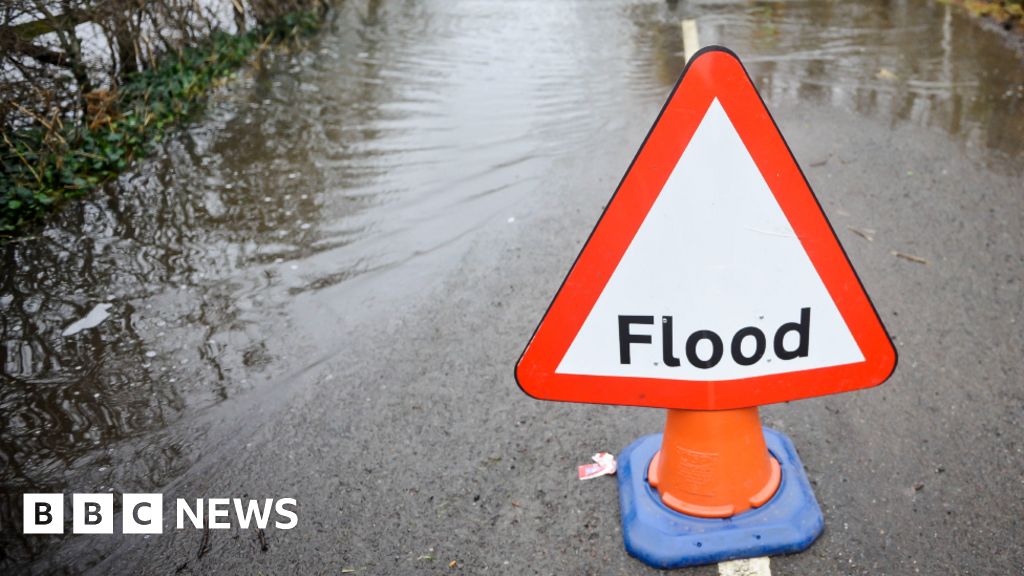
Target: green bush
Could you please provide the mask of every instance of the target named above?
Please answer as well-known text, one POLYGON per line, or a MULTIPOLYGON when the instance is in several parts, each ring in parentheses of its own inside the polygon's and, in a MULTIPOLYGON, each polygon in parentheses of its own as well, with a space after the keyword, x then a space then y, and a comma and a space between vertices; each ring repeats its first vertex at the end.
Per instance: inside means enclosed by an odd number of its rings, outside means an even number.
POLYGON ((10 236, 49 211, 63 200, 80 197, 126 169, 132 161, 145 154, 147 145, 159 140, 166 130, 201 108, 203 96, 217 80, 233 73, 257 50, 273 42, 310 33, 318 27, 318 13, 301 12, 290 14, 250 32, 237 35, 217 31, 201 44, 164 57, 154 67, 129 75, 116 93, 107 96, 109 111, 73 123, 56 118, 40 119, 31 127, 4 134, 0 149, 0 234, 10 236))

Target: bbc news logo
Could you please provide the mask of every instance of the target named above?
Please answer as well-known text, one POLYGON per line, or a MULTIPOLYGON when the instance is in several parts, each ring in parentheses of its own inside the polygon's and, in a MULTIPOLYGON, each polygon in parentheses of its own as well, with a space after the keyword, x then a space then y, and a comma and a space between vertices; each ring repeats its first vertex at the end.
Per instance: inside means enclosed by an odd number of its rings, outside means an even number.
MULTIPOLYGON (((181 531, 189 526, 198 529, 230 529, 232 515, 239 528, 247 529, 251 526, 264 530, 274 518, 274 528, 288 531, 297 525, 296 500, 292 498, 253 500, 244 500, 237 498, 197 498, 193 506, 188 500, 179 498, 176 502, 176 528, 181 531)), ((113 493, 76 494, 72 494, 71 503, 72 532, 76 534, 112 534, 114 529, 115 506, 113 493)), ((64 514, 65 495, 61 493, 32 493, 23 495, 23 534, 63 534, 65 529, 64 514)), ((132 494, 124 493, 122 497, 121 533, 126 534, 159 534, 163 532, 163 494, 132 494)))

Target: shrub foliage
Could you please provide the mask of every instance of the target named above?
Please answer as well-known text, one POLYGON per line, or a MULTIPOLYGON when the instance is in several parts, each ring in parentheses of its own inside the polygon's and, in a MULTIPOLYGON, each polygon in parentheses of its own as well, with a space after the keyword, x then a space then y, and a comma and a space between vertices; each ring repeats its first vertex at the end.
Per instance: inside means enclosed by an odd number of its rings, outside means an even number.
POLYGON ((63 200, 78 197, 125 169, 172 125, 201 106, 203 94, 217 81, 233 72, 254 53, 276 41, 301 35, 316 29, 327 7, 322 0, 232 0, 224 6, 185 0, 13 0, 0 9, 0 122, 4 134, 0 146, 0 234, 9 235, 23 228, 63 200))

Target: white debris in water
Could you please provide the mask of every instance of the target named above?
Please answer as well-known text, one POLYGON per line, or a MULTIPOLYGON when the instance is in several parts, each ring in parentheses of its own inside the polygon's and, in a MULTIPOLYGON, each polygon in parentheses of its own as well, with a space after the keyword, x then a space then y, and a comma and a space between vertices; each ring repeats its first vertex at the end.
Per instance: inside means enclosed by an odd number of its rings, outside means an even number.
POLYGON ((102 303, 96 305, 86 316, 76 321, 63 330, 62 337, 68 337, 74 335, 82 331, 96 327, 107 319, 110 315, 108 311, 113 305, 109 303, 102 303))
POLYGON ((146 357, 151 358, 155 357, 158 354, 154 351, 147 351, 145 354, 146 357))

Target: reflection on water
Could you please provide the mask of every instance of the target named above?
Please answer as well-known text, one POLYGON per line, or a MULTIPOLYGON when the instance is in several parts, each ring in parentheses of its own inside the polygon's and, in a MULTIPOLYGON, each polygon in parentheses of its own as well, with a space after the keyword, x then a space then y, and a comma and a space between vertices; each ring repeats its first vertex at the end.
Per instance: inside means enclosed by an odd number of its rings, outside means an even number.
POLYGON ((1024 149, 1024 67, 1020 58, 1005 46, 1000 37, 962 15, 956 8, 936 2, 903 0, 855 2, 762 2, 701 4, 700 31, 703 41, 726 44, 739 52, 766 100, 823 103, 872 117, 888 119, 893 125, 904 122, 943 129, 981 155, 1019 156, 1024 149))
MULTIPOLYGON (((0 522, 19 525, 20 494, 27 491, 154 490, 188 470, 189 432, 173 432, 176 423, 268 381, 283 386, 313 358, 332 354, 333 327, 364 304, 344 288, 355 278, 366 280, 379 300, 414 290, 426 280, 411 264, 458 243, 509 211, 529 193, 557 194, 544 184, 545 169, 553 159, 603 146, 624 122, 649 121, 683 66, 678 23, 682 17, 697 17, 703 42, 725 43, 741 55, 768 101, 833 106, 876 118, 939 128, 979 154, 1019 156, 1024 140, 1024 66, 995 36, 938 4, 918 2, 709 2, 569 1, 388 3, 344 3, 327 31, 306 51, 271 55, 214 98, 205 117, 158 147, 153 157, 101 194, 72 206, 37 235, 0 247, 0 490, 0 522), (92 327, 64 337, 62 332, 102 303, 109 317, 92 327), (622 117, 624 110, 650 109, 648 118, 622 117)), ((0 548, 0 567, 19 564, 41 545, 39 540, 0 548)))

